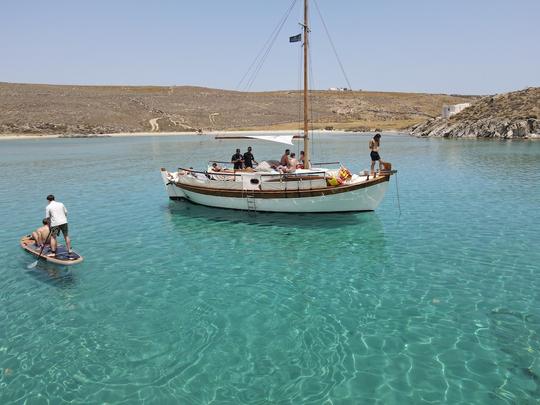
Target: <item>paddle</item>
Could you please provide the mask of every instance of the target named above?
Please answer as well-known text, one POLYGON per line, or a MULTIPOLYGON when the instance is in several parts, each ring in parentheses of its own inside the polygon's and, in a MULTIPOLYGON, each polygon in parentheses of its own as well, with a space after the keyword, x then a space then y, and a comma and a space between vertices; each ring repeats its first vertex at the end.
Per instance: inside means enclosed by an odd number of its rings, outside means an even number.
POLYGON ((38 262, 42 256, 42 253, 46 244, 49 239, 51 235, 52 229, 52 227, 50 227, 50 230, 48 235, 46 239, 43 244, 37 259, 32 263, 27 266, 27 269, 31 269, 36 267, 38 263, 38 262))

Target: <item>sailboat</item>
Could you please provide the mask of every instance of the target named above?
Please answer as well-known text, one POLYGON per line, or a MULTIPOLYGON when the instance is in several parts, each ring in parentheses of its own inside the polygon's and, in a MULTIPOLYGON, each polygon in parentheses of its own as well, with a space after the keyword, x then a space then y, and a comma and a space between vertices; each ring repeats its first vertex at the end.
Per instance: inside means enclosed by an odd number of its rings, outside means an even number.
MULTIPOLYGON (((212 207, 261 212, 304 213, 354 212, 375 210, 382 200, 388 187, 390 176, 397 172, 389 168, 373 173, 365 172, 354 174, 344 167, 326 168, 311 164, 308 114, 309 108, 308 85, 308 49, 309 45, 308 0, 304 0, 303 45, 303 130, 303 147, 304 153, 303 164, 292 170, 268 164, 260 164, 254 169, 225 170, 212 162, 204 171, 182 168, 172 172, 162 168, 161 174, 169 199, 184 199, 193 203, 212 207)), ((247 136, 251 138, 256 138, 292 144, 292 135, 287 139, 277 136, 247 136)))

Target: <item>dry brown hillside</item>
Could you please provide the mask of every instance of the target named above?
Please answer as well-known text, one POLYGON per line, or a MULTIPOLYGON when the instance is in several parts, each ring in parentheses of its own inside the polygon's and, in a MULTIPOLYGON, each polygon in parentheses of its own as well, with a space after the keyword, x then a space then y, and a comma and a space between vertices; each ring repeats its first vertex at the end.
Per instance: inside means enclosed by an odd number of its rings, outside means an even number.
MULTIPOLYGON (((101 86, 45 85, 0 83, 0 134, 16 133, 37 134, 86 134, 99 133, 216 130, 267 129, 296 129, 300 120, 300 93, 296 91, 250 92, 240 92, 187 86, 173 87, 101 86)), ((387 129, 402 129, 440 114, 442 105, 470 101, 471 97, 463 96, 405 93, 314 91, 312 95, 313 122, 315 127, 322 128, 370 130, 374 128, 387 129)))

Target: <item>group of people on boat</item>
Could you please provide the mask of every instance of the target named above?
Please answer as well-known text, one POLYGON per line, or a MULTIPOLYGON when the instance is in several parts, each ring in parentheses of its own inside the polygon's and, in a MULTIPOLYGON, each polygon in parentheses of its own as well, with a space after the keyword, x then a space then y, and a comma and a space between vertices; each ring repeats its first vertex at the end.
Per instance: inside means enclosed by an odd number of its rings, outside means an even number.
MULTIPOLYGON (((286 149, 279 161, 275 161, 275 163, 269 164, 271 168, 284 173, 293 171, 300 168, 304 168, 304 151, 301 151, 298 159, 295 153, 290 151, 290 149, 286 149)), ((259 164, 255 159, 252 148, 250 145, 244 155, 239 148, 236 149, 236 153, 232 155, 231 160, 234 170, 253 169, 259 164)), ((212 166, 213 171, 220 171, 224 170, 216 163, 213 163, 212 166)))
POLYGON ((285 172, 289 172, 293 171, 297 169, 304 169, 304 162, 305 158, 304 151, 301 151, 299 158, 296 158, 296 154, 290 151, 290 149, 286 149, 280 160, 280 165, 276 168, 280 171, 285 172))
POLYGON ((248 168, 253 168, 253 163, 258 166, 258 162, 256 161, 252 152, 252 148, 250 145, 246 151, 242 156, 240 148, 236 148, 236 154, 232 155, 231 162, 234 166, 235 171, 236 170, 248 168))
MULTIPOLYGON (((212 171, 217 172, 232 172, 236 170, 252 170, 259 165, 254 156, 252 147, 249 146, 246 152, 242 154, 240 148, 237 148, 235 154, 232 155, 231 162, 233 165, 233 171, 222 167, 215 161, 212 165, 212 171)), ((304 151, 300 151, 300 156, 297 158, 295 153, 286 148, 279 161, 267 161, 270 163, 269 167, 282 173, 293 172, 298 169, 303 169, 305 157, 304 151)), ((382 161, 379 153, 380 147, 381 134, 377 132, 369 142, 371 165, 370 175, 374 176, 376 172, 375 167, 378 161, 378 166, 379 172, 387 170, 391 167, 389 163, 382 161)))
POLYGON ((48 245, 50 246, 50 250, 47 254, 47 256, 52 257, 56 256, 56 252, 58 244, 57 238, 61 231, 65 241, 68 254, 72 254, 71 243, 68 230, 67 210, 63 203, 55 201, 55 196, 51 194, 46 197, 48 203, 45 210, 45 217, 42 221, 43 225, 34 231, 31 235, 37 247, 41 249, 48 245))

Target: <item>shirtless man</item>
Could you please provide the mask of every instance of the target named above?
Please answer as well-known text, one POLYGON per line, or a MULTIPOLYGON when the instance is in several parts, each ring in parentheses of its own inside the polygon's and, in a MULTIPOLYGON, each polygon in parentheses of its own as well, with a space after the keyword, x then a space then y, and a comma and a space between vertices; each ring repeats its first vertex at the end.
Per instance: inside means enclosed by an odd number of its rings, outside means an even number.
POLYGON ((49 225, 49 220, 50 219, 46 218, 42 220, 43 226, 39 227, 37 230, 32 233, 32 238, 35 242, 36 245, 41 248, 42 246, 48 242, 50 230, 49 225))
POLYGON ((284 154, 282 156, 280 160, 280 166, 287 167, 289 164, 289 160, 290 150, 288 149, 286 149, 284 154))
POLYGON ((293 153, 291 153, 288 162, 288 171, 292 171, 296 170, 299 164, 299 162, 297 158, 296 160, 296 155, 293 151, 293 153))
POLYGON ((379 152, 380 142, 381 135, 378 132, 369 142, 370 155, 371 159, 371 175, 374 176, 375 174, 375 164, 378 160, 379 162, 379 172, 381 169, 381 164, 383 163, 378 152, 379 152))

